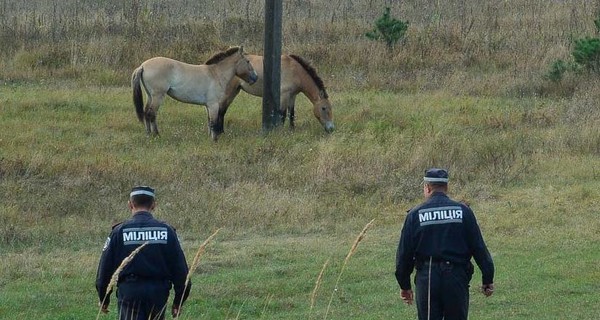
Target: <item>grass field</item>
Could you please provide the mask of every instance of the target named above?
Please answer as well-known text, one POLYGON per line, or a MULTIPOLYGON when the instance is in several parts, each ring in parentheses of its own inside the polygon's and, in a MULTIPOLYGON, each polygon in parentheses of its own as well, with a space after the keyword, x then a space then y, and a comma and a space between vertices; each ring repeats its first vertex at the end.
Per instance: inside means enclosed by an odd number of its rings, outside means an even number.
MULTIPOLYGON (((572 61, 574 41, 599 34, 594 22, 600 15, 600 4, 589 0, 556 1, 538 0, 487 1, 469 0, 429 1, 320 1, 296 0, 283 2, 283 52, 298 54, 311 62, 325 82, 333 107, 336 131, 328 136, 314 118, 307 98, 297 100, 295 132, 285 126, 265 136, 261 131, 261 100, 242 93, 236 99, 226 115, 225 133, 216 144, 209 138, 204 108, 166 100, 158 114, 159 138, 147 138, 135 114, 128 85, 132 69, 152 56, 165 56, 197 64, 230 45, 244 45, 245 51, 260 54, 263 47, 263 0, 229 1, 147 0, 5 0, 0 2, 0 274, 0 319, 95 319, 98 313, 94 281, 101 249, 112 225, 128 218, 127 193, 134 184, 149 184, 157 189, 159 205, 154 215, 176 226, 189 263, 207 236, 222 228, 207 248, 193 277, 193 290, 180 319, 416 319, 416 309, 402 304, 393 274, 396 246, 407 210, 421 201, 421 175, 428 166, 446 167, 451 172, 451 195, 472 205, 496 265, 496 294, 486 299, 477 291, 481 276, 477 270, 471 283, 471 319, 600 319, 600 220, 598 214, 600 179, 600 83, 595 72, 566 72, 561 81, 551 81, 546 77, 556 59, 572 61), (388 5, 394 18, 410 22, 406 37, 392 49, 364 37, 388 5), (344 262, 358 234, 372 218, 374 222, 352 256, 344 262)), ((99 319, 116 319, 114 296, 110 314, 99 319)))
MULTIPOLYGON (((380 90, 330 91, 337 131, 327 136, 312 115, 306 98, 298 99, 296 131, 281 128, 266 137, 261 132, 260 100, 241 93, 226 116, 225 133, 216 144, 208 138, 205 109, 168 100, 157 115, 162 137, 149 140, 134 113, 128 87, 84 86, 77 82, 5 83, 0 89, 0 251, 3 255, 0 272, 0 319, 94 319, 98 313, 94 279, 100 251, 112 224, 127 218, 126 202, 128 189, 135 184, 148 184, 157 188, 159 203, 156 215, 176 226, 190 263, 199 245, 217 228, 223 228, 209 246, 193 279, 194 287, 181 319, 323 319, 343 262, 357 235, 369 220, 376 219, 345 268, 326 319, 416 319, 416 308, 402 305, 393 274, 395 249, 406 210, 421 200, 419 183, 424 169, 433 165, 450 169, 453 197, 469 202, 474 209, 497 268, 496 293, 488 299, 477 292, 481 274, 476 273, 471 284, 471 319, 597 319, 600 314, 599 230, 598 207, 600 136, 595 95, 582 91, 570 99, 476 97, 451 94, 443 90, 404 94, 380 90), (329 259, 312 311, 310 298, 320 271, 329 259)), ((100 319, 114 318, 116 308, 113 302, 110 315, 100 319)))

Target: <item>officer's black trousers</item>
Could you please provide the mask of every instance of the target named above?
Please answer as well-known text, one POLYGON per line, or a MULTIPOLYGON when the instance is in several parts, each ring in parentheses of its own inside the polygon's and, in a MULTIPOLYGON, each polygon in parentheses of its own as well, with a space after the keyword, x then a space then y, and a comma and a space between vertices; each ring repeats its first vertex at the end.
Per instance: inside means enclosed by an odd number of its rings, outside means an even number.
POLYGON ((435 262, 431 263, 431 282, 429 275, 430 270, 429 265, 429 261, 418 264, 415 280, 416 290, 416 300, 419 320, 466 320, 468 316, 469 298, 469 284, 472 274, 472 270, 463 265, 459 265, 448 262, 435 262))
POLYGON ((163 320, 165 317, 166 306, 169 294, 170 286, 167 281, 138 281, 127 281, 119 283, 117 294, 118 300, 119 320, 163 320))

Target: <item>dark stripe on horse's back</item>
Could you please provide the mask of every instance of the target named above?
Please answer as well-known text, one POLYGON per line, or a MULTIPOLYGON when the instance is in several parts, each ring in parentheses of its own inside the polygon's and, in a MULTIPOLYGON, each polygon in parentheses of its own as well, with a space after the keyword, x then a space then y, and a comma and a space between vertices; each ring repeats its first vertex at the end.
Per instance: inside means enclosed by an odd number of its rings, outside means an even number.
POLYGON ((220 52, 214 55, 205 62, 206 66, 207 65, 215 64, 232 55, 240 50, 240 47, 233 47, 226 50, 227 51, 220 52))
POLYGON ((324 84, 322 80, 317 74, 315 69, 308 62, 298 55, 290 54, 289 56, 298 62, 307 72, 313 80, 319 89, 321 93, 322 98, 327 99, 328 99, 328 95, 325 88, 324 84))

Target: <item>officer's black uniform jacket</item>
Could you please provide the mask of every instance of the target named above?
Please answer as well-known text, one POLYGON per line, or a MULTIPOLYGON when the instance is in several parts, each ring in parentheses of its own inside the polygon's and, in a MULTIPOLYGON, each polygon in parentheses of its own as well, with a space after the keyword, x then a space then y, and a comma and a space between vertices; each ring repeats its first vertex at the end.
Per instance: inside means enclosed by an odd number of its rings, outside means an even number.
MULTIPOLYGON (((115 226, 105 244, 97 272, 96 287, 100 301, 104 299, 107 287, 113 274, 124 259, 143 243, 148 242, 146 246, 139 251, 127 266, 119 273, 119 283, 126 278, 133 277, 141 281, 170 281, 175 290, 174 304, 179 304, 182 297, 186 300, 191 284, 184 290, 185 282, 188 272, 188 266, 175 231, 172 227, 165 223, 154 219, 151 213, 143 211, 135 213, 131 219, 115 226)), ((108 306, 110 291, 104 304, 108 306)))
POLYGON ((492 259, 485 244, 475 217, 471 209, 465 204, 451 200, 444 192, 434 192, 425 202, 409 211, 403 226, 397 251, 395 276, 402 290, 407 290, 411 289, 410 277, 416 262, 422 262, 429 261, 430 257, 435 261, 449 261, 459 265, 470 266, 470 260, 473 256, 482 273, 482 284, 493 284, 494 268, 492 259))

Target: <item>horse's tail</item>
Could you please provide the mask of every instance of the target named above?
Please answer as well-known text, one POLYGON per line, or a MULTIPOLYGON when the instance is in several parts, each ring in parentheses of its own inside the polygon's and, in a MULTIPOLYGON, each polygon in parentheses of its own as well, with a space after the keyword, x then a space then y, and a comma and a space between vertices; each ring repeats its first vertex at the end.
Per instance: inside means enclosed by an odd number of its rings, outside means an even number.
POLYGON ((133 91, 133 101, 138 119, 142 122, 144 121, 143 96, 141 86, 143 71, 143 67, 141 66, 134 70, 131 80, 131 84, 133 91))

